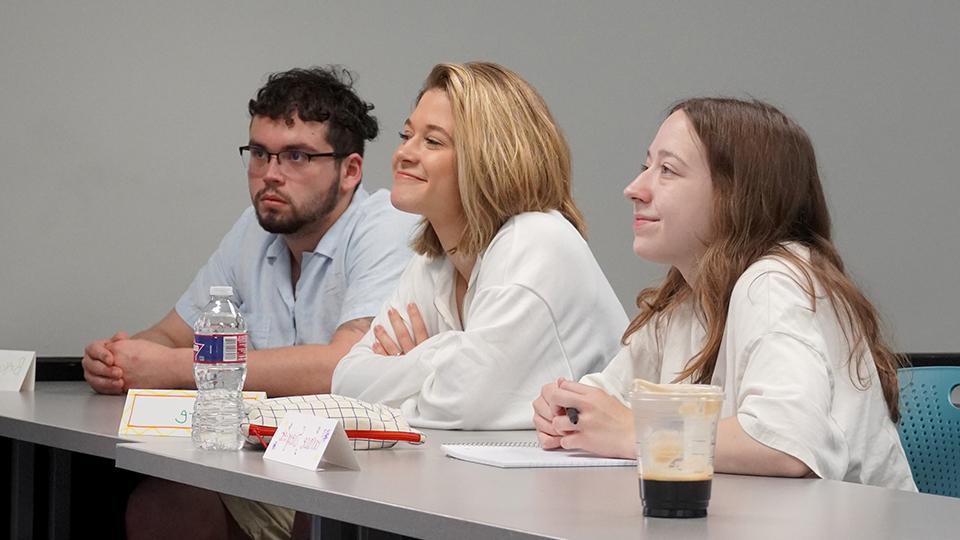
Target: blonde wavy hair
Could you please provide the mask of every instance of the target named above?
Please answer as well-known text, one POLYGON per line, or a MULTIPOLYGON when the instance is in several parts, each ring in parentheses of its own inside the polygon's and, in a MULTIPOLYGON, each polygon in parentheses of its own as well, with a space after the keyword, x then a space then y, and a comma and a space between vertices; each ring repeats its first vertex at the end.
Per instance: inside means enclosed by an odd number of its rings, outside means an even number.
MULTIPOLYGON (((451 251, 471 256, 481 253, 509 218, 523 212, 557 210, 584 236, 585 224, 581 213, 572 200, 570 151, 544 100, 534 88, 517 74, 497 64, 485 62, 471 62, 463 64, 438 64, 431 70, 417 98, 417 103, 426 91, 441 89, 450 100, 455 123, 453 137, 457 161, 458 186, 467 225, 458 243, 451 251)), ((447 255, 433 228, 424 218, 411 246, 416 252, 433 257, 447 255)))
POLYGON ((870 351, 891 420, 899 420, 897 368, 905 364, 905 357, 895 354, 885 339, 878 312, 845 271, 844 264, 831 239, 831 222, 812 143, 804 130, 791 119, 768 103, 727 98, 692 98, 676 104, 669 113, 684 111, 705 150, 714 188, 713 234, 698 264, 703 270, 692 288, 676 268, 672 268, 661 285, 641 290, 636 301, 640 311, 623 334, 623 342, 647 323, 662 324, 673 308, 692 298, 705 318, 706 337, 704 346, 675 379, 706 383, 711 381, 724 333, 731 294, 737 280, 751 264, 768 255, 786 259, 800 269, 802 286, 809 297, 812 310, 825 298, 817 297, 815 283, 820 285, 838 317, 850 347, 850 376, 861 389, 872 384, 864 365, 865 352, 870 351), (798 256, 785 246, 793 242, 809 248, 809 260, 798 256))

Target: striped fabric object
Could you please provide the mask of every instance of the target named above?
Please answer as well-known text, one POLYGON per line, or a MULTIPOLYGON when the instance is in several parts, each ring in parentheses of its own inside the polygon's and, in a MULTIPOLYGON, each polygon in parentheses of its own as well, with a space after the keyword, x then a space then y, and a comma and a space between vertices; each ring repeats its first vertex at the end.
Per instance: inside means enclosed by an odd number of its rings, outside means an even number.
POLYGON ((248 405, 241 429, 248 442, 266 447, 286 412, 296 412, 340 420, 355 450, 368 450, 390 448, 400 441, 421 445, 425 440, 424 435, 408 425, 400 410, 379 404, 371 404, 352 398, 329 394, 321 394, 267 399, 248 405))

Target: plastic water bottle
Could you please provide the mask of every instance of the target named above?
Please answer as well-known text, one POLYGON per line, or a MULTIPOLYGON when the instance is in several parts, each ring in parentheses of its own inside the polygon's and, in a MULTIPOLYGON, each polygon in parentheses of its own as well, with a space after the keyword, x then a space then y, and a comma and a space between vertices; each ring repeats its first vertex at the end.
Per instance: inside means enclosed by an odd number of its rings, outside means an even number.
POLYGON ((246 373, 247 335, 245 323, 237 307, 230 299, 233 293, 232 286, 212 286, 210 290, 211 299, 194 326, 194 374, 198 392, 192 419, 192 438, 197 448, 216 450, 237 450, 243 446, 244 438, 239 430, 244 411, 242 391, 246 373))

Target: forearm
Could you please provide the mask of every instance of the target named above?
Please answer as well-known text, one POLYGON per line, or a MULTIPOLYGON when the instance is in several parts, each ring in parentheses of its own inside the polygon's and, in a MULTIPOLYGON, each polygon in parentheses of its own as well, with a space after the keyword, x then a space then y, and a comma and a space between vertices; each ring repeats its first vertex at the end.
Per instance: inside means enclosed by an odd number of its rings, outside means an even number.
POLYGON ((244 389, 255 391, 264 391, 271 397, 329 393, 333 371, 341 358, 345 355, 349 348, 343 344, 332 343, 328 345, 304 345, 254 351, 248 352, 247 373, 244 389))
POLYGON ((175 341, 171 336, 155 327, 152 327, 131 336, 131 339, 140 339, 148 341, 172 348, 186 348, 188 344, 176 343, 175 341))
POLYGON ((133 339, 141 339, 172 348, 192 348, 193 342, 193 330, 191 326, 184 321, 174 309, 171 309, 163 319, 151 327, 132 336, 133 339))
MULTIPOLYGON (((247 374, 244 390, 266 391, 269 396, 303 395, 329 392, 331 375, 336 364, 349 347, 339 344, 325 345, 304 345, 248 352, 247 374)), ((161 354, 154 354, 151 361, 142 365, 150 365, 150 370, 140 373, 142 380, 134 383, 153 388, 195 388, 193 369, 193 348, 164 348, 161 354)))
POLYGON ((742 428, 736 416, 721 419, 718 426, 715 462, 716 472, 764 476, 801 477, 810 475, 811 471, 803 462, 792 456, 756 441, 742 428))
POLYGON ((151 387, 164 388, 177 388, 192 389, 196 387, 193 371, 193 362, 194 356, 192 346, 183 343, 179 343, 168 334, 159 329, 156 326, 133 335, 130 339, 136 339, 153 342, 167 348, 160 356, 161 362, 154 362, 150 365, 155 366, 154 373, 149 380, 151 387))
POLYGON ((170 348, 168 367, 170 380, 175 382, 171 385, 175 388, 183 388, 192 389, 196 387, 193 371, 193 361, 194 357, 192 348, 170 348))
POLYGON ((119 364, 123 371, 124 389, 137 388, 172 389, 189 389, 196 388, 193 373, 193 351, 189 348, 170 348, 141 339, 122 342, 117 344, 119 364))
POLYGON ((419 392, 428 373, 421 371, 418 359, 424 352, 422 344, 408 354, 397 356, 392 356, 375 353, 368 344, 362 343, 350 352, 337 372, 336 386, 333 392, 371 402, 396 402, 419 392))
MULTIPOLYGON (((433 336, 409 352, 399 356, 387 356, 375 353, 364 343, 356 347, 337 369, 334 392, 369 402, 381 402, 400 408, 412 405, 410 409, 404 408, 406 418, 411 425, 434 429, 527 429, 531 428, 530 397, 537 394, 536 384, 543 380, 556 379, 559 373, 523 367, 524 376, 513 376, 515 372, 497 366, 512 366, 502 352, 486 343, 467 339, 463 332, 450 331, 433 336)), ((556 370, 566 370, 558 362, 556 370)), ((553 359, 557 355, 544 355, 553 359)))

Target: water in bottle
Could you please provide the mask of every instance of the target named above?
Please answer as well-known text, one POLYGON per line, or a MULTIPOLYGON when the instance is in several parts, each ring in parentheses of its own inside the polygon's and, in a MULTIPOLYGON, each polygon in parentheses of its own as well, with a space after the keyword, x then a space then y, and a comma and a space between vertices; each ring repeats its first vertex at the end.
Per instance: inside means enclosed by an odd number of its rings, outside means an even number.
POLYGON ((240 431, 240 426, 244 411, 242 391, 246 370, 247 333, 245 323, 236 305, 231 300, 232 286, 212 286, 210 290, 211 299, 194 326, 194 374, 198 392, 192 419, 192 437, 196 448, 219 450, 236 450, 242 447, 244 439, 240 431))

